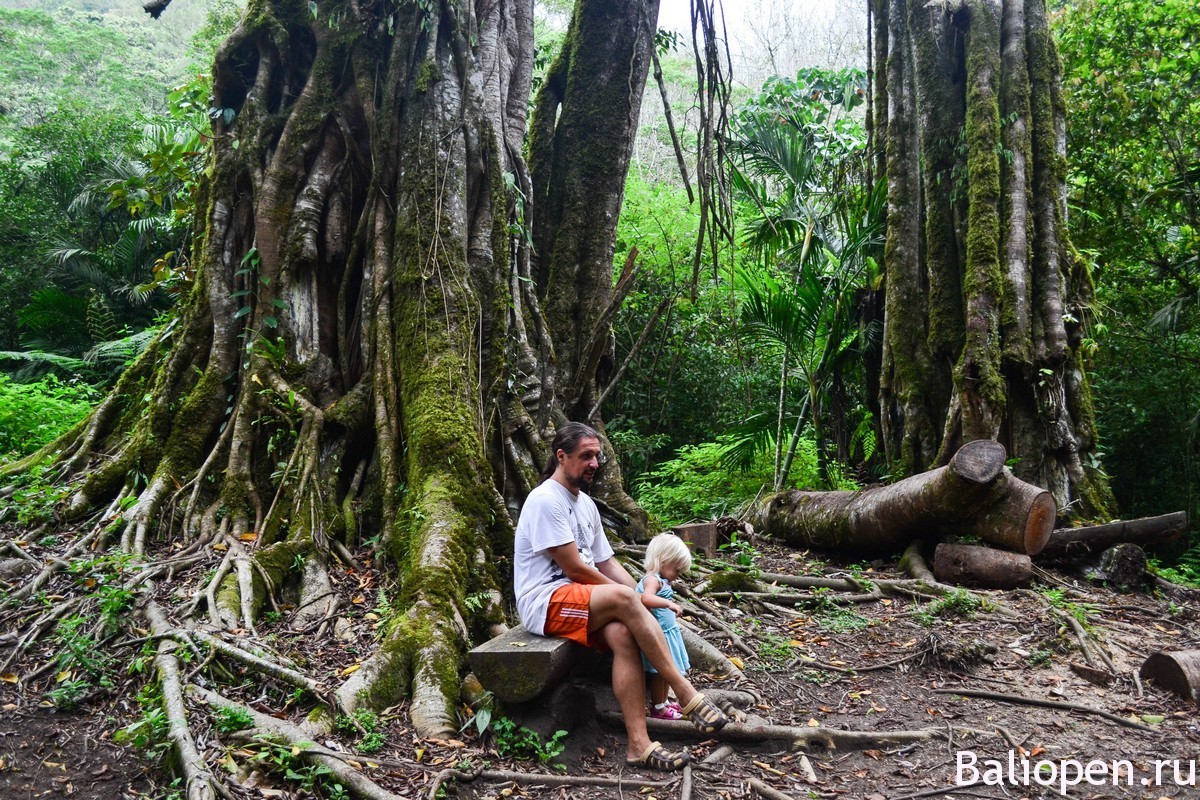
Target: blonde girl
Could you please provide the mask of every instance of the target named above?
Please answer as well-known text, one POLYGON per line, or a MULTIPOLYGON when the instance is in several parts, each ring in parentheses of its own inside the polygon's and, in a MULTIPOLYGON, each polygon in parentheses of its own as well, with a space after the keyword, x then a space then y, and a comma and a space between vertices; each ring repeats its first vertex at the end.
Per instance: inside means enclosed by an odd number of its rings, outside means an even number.
MULTIPOLYGON (((653 538, 648 546, 644 561, 645 575, 637 586, 643 605, 648 608, 662 627, 670 653, 681 674, 687 674, 690 664, 677 618, 682 609, 675 603, 671 582, 691 567, 692 557, 687 545, 675 534, 663 533, 653 538)), ((683 719, 680 707, 668 701, 668 685, 643 655, 651 701, 650 716, 656 719, 683 719)))

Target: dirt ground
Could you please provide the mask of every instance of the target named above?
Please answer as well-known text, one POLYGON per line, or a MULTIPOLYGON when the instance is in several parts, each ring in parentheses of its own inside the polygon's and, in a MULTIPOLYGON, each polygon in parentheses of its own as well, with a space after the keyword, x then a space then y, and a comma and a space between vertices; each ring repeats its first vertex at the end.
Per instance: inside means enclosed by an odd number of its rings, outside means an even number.
MULTIPOLYGON (((746 669, 740 681, 692 674, 701 688, 739 690, 761 699, 744 710, 742 729, 762 724, 876 733, 881 744, 793 749, 785 740, 741 741, 693 736, 685 724, 652 734, 674 748, 688 748, 695 765, 684 774, 638 773, 625 767, 622 729, 605 713, 614 705, 600 664, 572 678, 579 700, 569 702, 572 721, 563 752, 548 764, 499 756, 496 735, 477 736, 464 708, 465 727, 459 740, 415 740, 402 706, 382 715, 383 747, 371 755, 352 756, 376 782, 403 798, 427 797, 438 773, 454 768, 458 774, 443 783, 443 796, 466 798, 719 798, 764 797, 911 800, 918 798, 1196 798, 1200 732, 1195 705, 1135 677, 1142 663, 1152 652, 1200 649, 1196 603, 1085 585, 1063 572, 1042 570, 1033 590, 977 593, 986 606, 901 596, 841 598, 836 591, 779 589, 809 596, 802 602, 766 603, 737 595, 701 599, 740 641, 740 646, 694 617, 688 621, 746 669), (620 777, 622 785, 559 785, 563 779, 620 777), (898 731, 918 732, 915 740, 886 743, 898 731), (1087 670, 1084 641, 1097 666, 1087 670)), ((178 797, 170 778, 130 747, 112 743, 114 733, 140 717, 134 695, 139 676, 85 699, 79 711, 61 712, 46 697, 62 674, 25 675, 53 655, 44 649, 0 675, 0 799, 11 800, 40 797, 107 798, 178 797)), ((216 729, 203 729, 197 742, 214 772, 227 776, 232 798, 338 798, 337 789, 318 775, 305 789, 279 779, 286 769, 216 729)), ((864 587, 899 575, 896 562, 840 563, 758 541, 754 567, 761 572, 855 578, 864 587)), ((365 576, 343 574, 338 586, 361 639, 356 644, 308 643, 308 670, 334 675, 371 646, 370 604, 357 601, 365 576)), ((246 703, 301 719, 304 708, 272 700, 276 695, 248 677, 241 691, 246 703)), ((538 704, 508 712, 534 728, 562 715, 563 709, 538 704)), ((8 658, 16 630, 0 631, 0 660, 8 658)), ((349 752, 355 739, 333 736, 320 744, 349 752)), ((710 562, 695 570, 689 585, 702 588, 704 570, 720 566, 710 562)), ((282 639, 289 634, 284 619, 272 632, 282 639)))

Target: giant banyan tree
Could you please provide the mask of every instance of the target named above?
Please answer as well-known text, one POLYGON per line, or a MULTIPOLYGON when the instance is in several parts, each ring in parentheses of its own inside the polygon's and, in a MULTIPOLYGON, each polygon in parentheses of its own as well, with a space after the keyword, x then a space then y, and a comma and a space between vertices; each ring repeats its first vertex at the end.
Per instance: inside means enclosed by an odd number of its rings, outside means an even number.
MULTIPOLYGON (((213 92, 213 152, 198 206, 195 284, 179 312, 87 420, 15 470, 52 462, 71 491, 59 511, 81 534, 62 562, 42 570, 13 594, 20 601, 55 581, 58 568, 78 554, 126 553, 138 566, 139 604, 164 642, 184 627, 251 634, 267 604, 287 588, 304 619, 332 621, 329 569, 338 560, 353 565, 361 542, 375 537, 396 612, 369 658, 344 681, 313 690, 335 712, 388 705, 405 696, 420 736, 454 732, 461 654, 500 617, 501 562, 511 546, 513 512, 537 481, 555 425, 570 417, 602 425, 594 408, 611 372, 614 237, 658 12, 657 0, 578 0, 565 42, 531 105, 533 0, 421 0, 365 3, 354 0, 250 0, 246 14, 215 57, 213 92), (192 599, 169 618, 155 602, 155 579, 192 599)), ((646 518, 623 492, 616 463, 610 463, 596 490, 608 516, 637 536, 646 518)))
POLYGON ((1091 518, 1111 510, 1111 496, 1099 465, 1094 417, 1082 353, 1094 293, 1087 265, 1072 247, 1067 233, 1065 127, 1059 64, 1043 0, 871 0, 873 91, 870 125, 875 173, 887 179, 886 298, 880 421, 887 455, 908 474, 945 464, 964 442, 989 438, 1005 445, 1018 477, 1051 491, 1061 512, 1091 518))

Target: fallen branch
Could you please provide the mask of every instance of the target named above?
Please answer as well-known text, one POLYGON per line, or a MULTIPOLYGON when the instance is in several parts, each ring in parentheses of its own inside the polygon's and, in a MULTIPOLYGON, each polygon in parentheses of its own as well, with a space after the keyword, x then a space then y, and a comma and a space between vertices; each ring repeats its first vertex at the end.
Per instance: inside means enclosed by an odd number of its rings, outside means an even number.
POLYGON ((1177 541, 1185 534, 1188 525, 1187 514, 1183 511, 1163 515, 1079 528, 1059 528, 1052 531, 1044 549, 1038 554, 1040 559, 1059 559, 1099 553, 1116 544, 1129 543, 1146 546, 1177 541))
POLYGON ((1008 694, 958 688, 956 689, 935 689, 934 694, 954 694, 966 697, 1016 704, 1072 711, 1099 716, 1124 726, 1151 733, 1156 732, 1153 728, 1105 711, 1080 704, 1061 701, 1053 701, 1008 694))

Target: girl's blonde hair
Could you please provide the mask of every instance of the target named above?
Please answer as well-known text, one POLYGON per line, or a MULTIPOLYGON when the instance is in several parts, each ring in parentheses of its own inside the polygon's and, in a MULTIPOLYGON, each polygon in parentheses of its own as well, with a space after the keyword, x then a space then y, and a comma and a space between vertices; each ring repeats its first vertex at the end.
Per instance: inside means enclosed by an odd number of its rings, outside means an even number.
POLYGON ((663 533, 654 537, 649 544, 646 551, 644 561, 644 567, 647 573, 658 573, 662 566, 668 564, 677 566, 679 573, 684 573, 690 568, 692 561, 692 555, 686 544, 675 534, 663 533))

